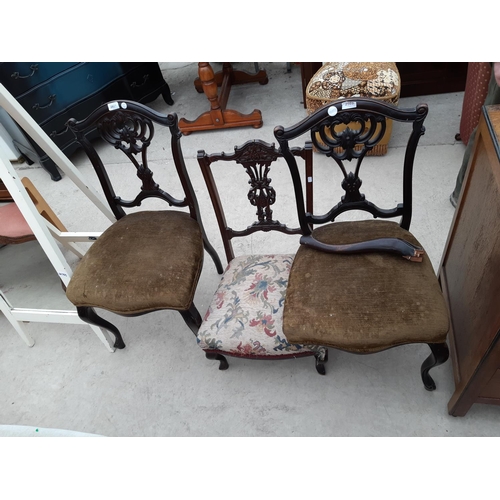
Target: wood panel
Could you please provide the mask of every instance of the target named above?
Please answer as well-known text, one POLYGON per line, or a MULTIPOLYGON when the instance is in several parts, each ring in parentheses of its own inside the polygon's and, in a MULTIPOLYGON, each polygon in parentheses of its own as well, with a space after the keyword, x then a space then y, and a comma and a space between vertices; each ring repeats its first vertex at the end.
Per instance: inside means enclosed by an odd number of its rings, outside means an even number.
POLYGON ((500 129, 500 106, 489 106, 483 110, 470 162, 449 235, 439 273, 444 292, 450 309, 452 328, 450 341, 456 388, 448 406, 451 415, 465 415, 474 402, 495 402, 491 399, 500 399, 500 384, 491 381, 500 367, 500 252, 500 167, 497 134, 500 129))
POLYGON ((468 62, 396 62, 401 78, 401 92, 400 97, 407 97, 465 91, 468 62))

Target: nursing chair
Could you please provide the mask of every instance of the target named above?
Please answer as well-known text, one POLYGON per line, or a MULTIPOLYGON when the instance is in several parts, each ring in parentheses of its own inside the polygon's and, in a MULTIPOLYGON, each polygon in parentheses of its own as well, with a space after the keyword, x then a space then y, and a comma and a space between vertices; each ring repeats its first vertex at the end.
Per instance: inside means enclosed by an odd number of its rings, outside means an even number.
MULTIPOLYGON (((219 361, 219 370, 228 369, 227 356, 254 359, 271 360, 314 356, 318 373, 325 375, 325 364, 327 360, 327 350, 318 344, 290 342, 283 333, 282 326, 283 305, 286 299, 288 277, 295 253, 275 253, 269 248, 262 254, 245 253, 235 257, 233 240, 250 236, 260 231, 267 232, 275 231, 288 235, 301 235, 300 227, 292 228, 273 218, 273 207, 278 198, 270 176, 271 168, 279 167, 275 162, 282 157, 281 152, 271 145, 257 139, 236 148, 233 154, 208 154, 202 150, 198 152, 198 159, 216 214, 228 264, 197 334, 197 342, 205 352, 207 358, 219 361), (249 226, 233 229, 227 222, 226 215, 238 210, 238 221, 244 216, 246 207, 249 215, 256 209, 256 215, 248 216, 249 226), (225 212, 214 173, 231 179, 231 192, 222 193, 227 204, 225 212), (244 182, 238 184, 238 178, 244 182)), ((305 161, 310 172, 312 157, 311 145, 306 148, 293 148, 291 154, 305 161)), ((286 164, 281 160, 284 171, 289 180, 286 164)), ((292 248, 296 248, 297 241, 292 244, 292 248)))
MULTIPOLYGON (((298 217, 303 235, 290 272, 283 315, 283 331, 289 342, 321 345, 359 354, 374 353, 405 344, 424 343, 429 345, 431 353, 421 366, 421 376, 426 390, 434 390, 436 386, 429 374, 430 369, 446 361, 448 357, 446 338, 449 326, 448 313, 438 280, 428 257, 418 241, 409 230, 412 214, 412 173, 417 144, 424 131, 423 123, 428 111, 427 105, 422 104, 413 109, 399 109, 391 104, 365 98, 353 98, 336 101, 319 109, 291 128, 276 127, 274 133, 291 172, 296 193, 298 217), (388 119, 406 124, 411 130, 403 163, 402 202, 391 208, 381 208, 366 199, 361 192, 360 167, 365 156, 383 137, 388 119), (318 152, 330 158, 341 169, 344 194, 339 202, 322 215, 305 211, 299 171, 289 143, 307 133, 318 152), (342 213, 352 210, 363 211, 372 215, 374 219, 335 221, 342 213), (346 163, 355 160, 354 172, 350 172, 346 163), (401 217, 400 221, 376 220, 401 217)), ((380 158, 375 168, 383 175, 384 159, 380 158)))
MULTIPOLYGON (((138 103, 127 101, 119 101, 101 105, 83 121, 70 120, 66 123, 87 154, 94 168, 110 207, 117 220, 93 243, 77 266, 66 290, 67 297, 76 306, 79 317, 88 323, 107 329, 115 335, 115 347, 120 349, 126 347, 118 328, 94 312, 99 308, 124 316, 136 316, 159 310, 170 309, 179 311, 189 328, 196 334, 202 318, 192 302, 202 268, 205 248, 215 263, 218 272, 222 274, 222 266, 218 256, 206 237, 196 197, 184 163, 176 114, 162 115, 138 103), (138 194, 132 200, 126 200, 115 194, 109 173, 95 147, 86 137, 86 133, 96 128, 104 141, 125 154, 135 168, 140 187, 138 194), (184 194, 182 199, 175 198, 157 184, 149 167, 147 153, 155 132, 154 124, 170 128, 172 160, 184 194), (186 207, 188 211, 156 209, 125 212, 124 208, 139 207, 146 198, 156 198, 173 207, 186 207)), ((120 175, 124 174, 124 167, 120 165, 120 175)), ((166 169, 169 162, 163 160, 166 169)))

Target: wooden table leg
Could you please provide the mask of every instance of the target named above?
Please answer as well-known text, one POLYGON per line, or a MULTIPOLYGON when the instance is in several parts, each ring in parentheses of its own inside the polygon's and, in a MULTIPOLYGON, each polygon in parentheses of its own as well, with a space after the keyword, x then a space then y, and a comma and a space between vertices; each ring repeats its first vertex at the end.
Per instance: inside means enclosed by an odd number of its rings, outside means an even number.
MULTIPOLYGON (((214 76, 214 80, 219 88, 221 86, 226 73, 230 73, 230 81, 231 85, 250 83, 258 83, 264 86, 269 81, 265 70, 261 69, 257 72, 253 74, 239 70, 233 70, 231 63, 223 63, 223 67, 222 71, 218 71, 214 76)), ((203 93, 203 85, 200 77, 195 79, 194 84, 196 89, 199 93, 203 93)))
MULTIPOLYGON (((243 81, 243 72, 237 72, 232 70, 232 66, 228 63, 224 63, 223 70, 220 77, 215 75, 212 68, 208 62, 199 62, 198 67, 199 81, 201 82, 202 88, 210 103, 210 110, 202 114, 195 121, 190 121, 183 118, 179 120, 179 128, 184 135, 187 135, 194 131, 211 130, 245 126, 252 126, 259 129, 263 124, 261 110, 255 110, 249 114, 243 114, 231 109, 225 109, 232 83, 247 83, 243 81), (221 88, 220 97, 218 94, 218 83, 219 79, 221 88)), ((252 80, 263 84, 264 81, 260 76, 261 80, 252 80)), ((256 75, 248 75, 252 77, 259 75, 261 72, 256 75)))
POLYGON ((303 100, 303 104, 304 108, 307 108, 306 101, 306 89, 309 82, 314 75, 321 67, 323 63, 319 62, 300 62, 301 69, 302 89, 303 100))

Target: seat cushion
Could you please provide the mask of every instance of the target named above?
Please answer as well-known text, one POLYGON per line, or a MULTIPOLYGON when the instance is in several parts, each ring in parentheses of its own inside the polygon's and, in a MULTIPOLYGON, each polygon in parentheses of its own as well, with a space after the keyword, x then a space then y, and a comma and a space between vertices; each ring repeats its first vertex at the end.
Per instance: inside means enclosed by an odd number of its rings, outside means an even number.
POLYGON ((294 255, 253 255, 238 257, 232 260, 226 269, 197 335, 197 341, 202 349, 217 351, 234 356, 262 358, 287 357, 318 353, 323 360, 326 352, 323 347, 290 343, 284 335, 282 328, 282 315, 289 274, 294 255))
POLYGON ((22 243, 36 239, 30 227, 18 207, 15 203, 9 203, 4 205, 0 206, 0 244, 11 244, 22 243))
POLYGON ((203 242, 199 224, 186 213, 178 211, 144 211, 127 215, 108 228, 89 249, 78 265, 71 279, 66 292, 68 299, 77 306, 86 306, 97 307, 122 314, 132 314, 161 309, 187 310, 191 305, 203 263, 203 242))
MULTIPOLYGON (((290 342, 312 343, 357 352, 373 352, 397 345, 411 343, 440 343, 445 341, 449 324, 447 308, 435 273, 428 256, 424 254, 422 263, 408 261, 400 256, 383 252, 347 255, 329 254, 302 245, 297 253, 291 270, 284 311, 284 331, 290 342)), ((350 222, 337 222, 314 229, 313 235, 320 241, 330 244, 346 244, 384 237, 397 237, 421 246, 412 234, 390 221, 369 220, 350 222)))

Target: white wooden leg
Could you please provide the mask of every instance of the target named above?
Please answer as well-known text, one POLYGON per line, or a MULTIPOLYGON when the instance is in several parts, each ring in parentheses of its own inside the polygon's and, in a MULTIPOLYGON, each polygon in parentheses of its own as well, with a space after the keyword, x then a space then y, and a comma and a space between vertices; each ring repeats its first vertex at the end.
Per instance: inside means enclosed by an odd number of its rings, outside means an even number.
POLYGON ((31 323, 62 323, 74 325, 84 325, 89 327, 97 336, 109 352, 115 352, 115 348, 113 347, 114 341, 108 331, 86 323, 79 318, 76 311, 64 311, 52 309, 29 309, 12 307, 3 294, 0 291, 0 308, 17 331, 24 339, 25 335, 34 345, 34 341, 21 330, 19 324, 22 322, 31 323))
POLYGON ((54 268, 65 285, 68 285, 72 272, 61 251, 48 229, 45 223, 45 219, 41 216, 31 200, 18 175, 11 163, 7 159, 4 153, 0 149, 0 177, 5 185, 10 194, 32 231, 54 268))
MULTIPOLYGON (((72 275, 72 271, 49 229, 44 218, 40 214, 31 200, 16 171, 6 156, 4 152, 0 150, 0 177, 30 227, 32 231, 64 285, 68 285, 72 275)), ((74 311, 27 310, 15 309, 3 300, 2 311, 28 345, 34 345, 33 340, 22 331, 18 321, 47 321, 59 323, 83 323, 92 329, 110 352, 114 352, 110 338, 101 329, 83 322, 74 311)), ((91 233, 95 235, 100 233, 91 233)))
POLYGON ((1 83, 0 85, 0 105, 43 150, 55 163, 79 188, 94 204, 101 212, 114 222, 116 219, 109 207, 103 196, 98 193, 93 187, 89 186, 84 177, 36 122, 7 90, 1 83))
POLYGON ((5 296, 0 289, 0 310, 11 324, 27 345, 31 347, 35 344, 34 340, 22 329, 20 324, 14 317, 11 312, 12 308, 11 304, 9 302, 5 296))
MULTIPOLYGON (((0 105, 46 153, 55 163, 77 186, 94 204, 99 210, 113 222, 116 220, 104 197, 88 184, 84 177, 12 95, 0 83, 0 105)), ((35 236, 64 284, 68 285, 72 273, 70 268, 49 229, 31 201, 8 157, 4 154, 0 154, 0 177, 26 220, 30 226, 35 236)), ((34 345, 33 340, 23 332, 19 325, 20 317, 38 318, 27 321, 44 321, 39 318, 48 318, 52 321, 65 323, 64 318, 76 317, 79 323, 87 324, 96 334, 110 352, 115 352, 109 332, 81 321, 78 317, 76 311, 32 311, 31 317, 27 310, 13 309, 7 302, 0 299, 0 307, 8 319, 28 345, 34 345), (70 313, 70 316, 59 313, 70 313)), ((101 233, 92 233, 86 235, 72 234, 77 238, 71 240, 72 235, 68 233, 60 233, 58 239, 64 245, 81 258, 84 252, 72 243, 78 241, 94 241, 101 233)))

